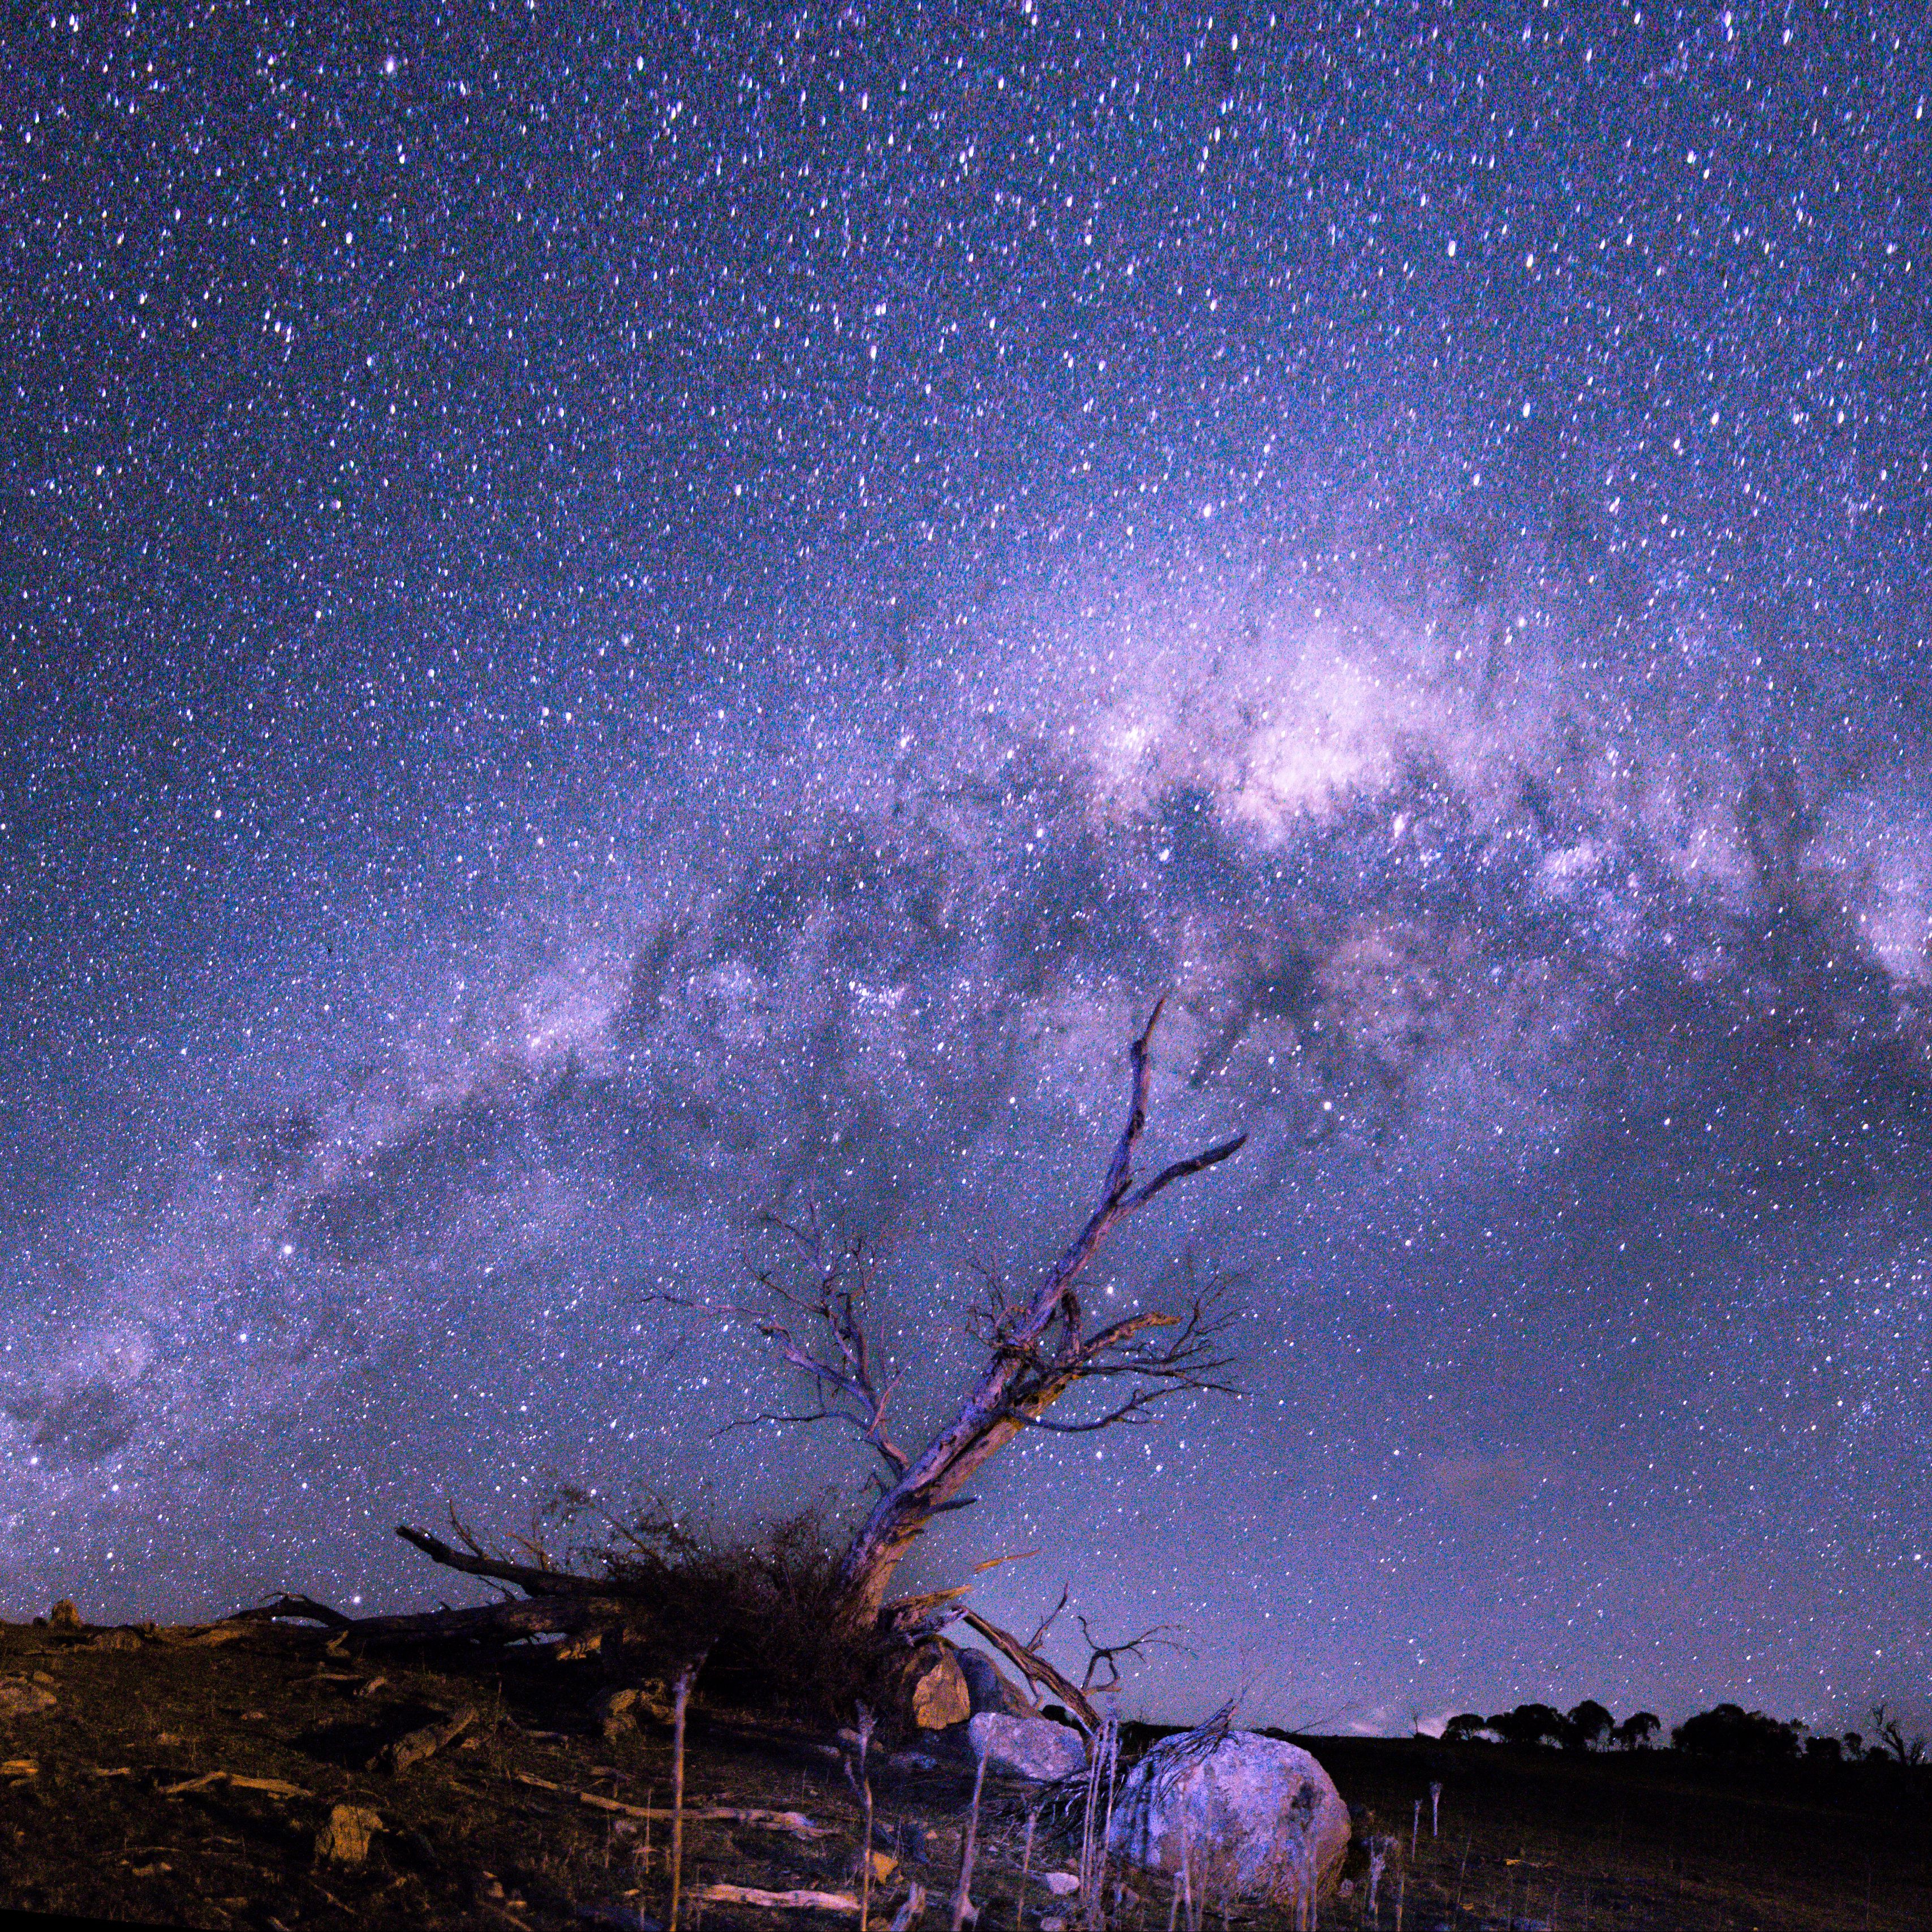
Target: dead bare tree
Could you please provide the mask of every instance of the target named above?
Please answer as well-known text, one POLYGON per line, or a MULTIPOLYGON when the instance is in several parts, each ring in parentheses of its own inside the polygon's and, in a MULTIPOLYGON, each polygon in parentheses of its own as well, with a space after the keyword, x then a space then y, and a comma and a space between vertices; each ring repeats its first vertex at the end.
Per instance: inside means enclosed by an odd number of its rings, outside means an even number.
POLYGON ((1028 1427, 1084 1433, 1141 1420, 1152 1404, 1176 1394, 1230 1390, 1226 1381, 1227 1312, 1214 1288, 1198 1288, 1180 1310, 1146 1310, 1089 1328, 1075 1287, 1111 1233, 1168 1187, 1228 1160, 1245 1144, 1244 1134, 1172 1162, 1138 1186, 1134 1164, 1147 1124, 1151 1070, 1150 1048, 1163 1000, 1130 1045, 1131 1084, 1128 1114, 1096 1204, 1081 1229, 1023 1299, 991 1282, 974 1324, 986 1360, 950 1419, 914 1454, 898 1445, 886 1426, 897 1380, 883 1371, 863 1324, 866 1258, 856 1250, 823 1271, 811 1295, 774 1289, 778 1306, 760 1321, 783 1360, 806 1377, 818 1406, 800 1420, 836 1420, 851 1426, 884 1465, 878 1500, 844 1550, 839 1570, 856 1613, 877 1617, 896 1567, 938 1515, 962 1504, 964 1487, 993 1456, 1028 1427), (1068 1422, 1047 1414, 1073 1389, 1105 1382, 1120 1390, 1099 1414, 1068 1422))
MULTIPOLYGON (((1028 1428, 1084 1433, 1147 1421, 1152 1406, 1175 1394, 1230 1391, 1224 1348, 1231 1316, 1218 1284, 1194 1285, 1178 1306, 1140 1311, 1092 1327, 1076 1292, 1080 1276, 1118 1227, 1174 1185, 1226 1161, 1246 1143, 1244 1134, 1172 1162, 1142 1183, 1134 1168, 1148 1123, 1153 1037, 1164 1000, 1131 1044, 1128 1112, 1096 1204, 1082 1228, 1025 1295, 1014 1296, 992 1277, 969 1324, 984 1359, 947 1420, 916 1450, 895 1438, 890 1415, 898 1384, 866 1326, 872 1259, 862 1245, 824 1261, 814 1228, 776 1223, 804 1255, 803 1286, 775 1269, 758 1277, 765 1299, 759 1306, 680 1304, 748 1323, 806 1382, 808 1408, 746 1418, 749 1422, 832 1422, 849 1427, 876 1460, 877 1499, 843 1552, 837 1574, 846 1610, 862 1624, 878 1622, 894 1569, 936 1517, 974 1500, 962 1492, 992 1456, 1028 1428), (1048 1414, 1071 1391, 1090 1387, 1106 1393, 1099 1412, 1070 1420, 1048 1414)), ((465 1550, 406 1526, 398 1532, 440 1564, 523 1591, 528 1600, 405 1618, 351 1620, 308 1600, 286 1598, 248 1614, 303 1618, 382 1639, 581 1631, 626 1615, 622 1582, 560 1569, 533 1543, 532 1564, 489 1556, 452 1516, 465 1550)), ((946 1606, 1005 1652, 1030 1678, 1091 1720, 1085 1693, 1025 1645, 959 1606, 956 1588, 895 1605, 896 1620, 911 1622, 946 1606)), ((1132 1651, 1134 1643, 1093 1648, 1095 1663, 1132 1651)))

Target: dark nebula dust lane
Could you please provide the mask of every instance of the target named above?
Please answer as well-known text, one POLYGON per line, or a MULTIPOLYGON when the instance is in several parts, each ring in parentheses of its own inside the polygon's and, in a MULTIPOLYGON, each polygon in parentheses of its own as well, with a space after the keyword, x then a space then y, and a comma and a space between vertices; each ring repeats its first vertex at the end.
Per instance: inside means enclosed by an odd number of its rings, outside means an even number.
POLYGON ((1186 1634, 1132 1694, 1162 1715, 1243 1686, 1258 1718, 1387 1728, 1532 1697, 1683 1712, 1720 1698, 1840 1726, 1880 1697, 1917 1711, 1932 1656, 1932 40, 1920 8, 1303 6, 1177 12, 994 2, 925 8, 405 10, 380 23, 40 10, 0 28, 0 1614, 206 1615, 282 1586, 373 1607, 444 1588, 390 1532, 455 1504, 486 1531, 517 1531, 560 1482, 674 1494, 726 1527, 863 1474, 831 1437, 724 1426, 784 1393, 753 1347, 667 1304, 737 1289, 774 1204, 879 1246, 881 1333, 907 1361, 909 1426, 961 1372, 975 1264, 1024 1275, 1078 1225, 1118 1130, 1128 1038, 1166 988, 1150 1156, 1246 1129, 1249 1148, 1136 1227, 1090 1290, 1122 1307, 1215 1268, 1236 1280, 1241 1397, 1174 1407, 1161 1427, 1024 1441, 917 1559, 930 1580, 1039 1545, 982 1586, 990 1613, 1036 1616, 1066 1584, 1097 1630, 1170 1621, 1186 1634))

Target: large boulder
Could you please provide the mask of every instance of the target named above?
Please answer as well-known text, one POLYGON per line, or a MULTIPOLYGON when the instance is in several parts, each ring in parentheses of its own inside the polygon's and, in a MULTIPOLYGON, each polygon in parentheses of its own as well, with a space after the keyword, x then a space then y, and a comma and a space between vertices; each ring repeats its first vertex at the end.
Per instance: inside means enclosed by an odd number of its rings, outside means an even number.
POLYGON ((1136 1867, 1178 1875, 1186 1868, 1192 1895, 1197 1902, 1262 1899, 1300 1913, 1308 1913, 1336 1882, 1350 1838, 1349 1814, 1332 1780, 1311 1754, 1296 1745, 1258 1733, 1204 1729, 1162 1740, 1130 1771, 1116 1800, 1108 1842, 1110 1853, 1136 1867))
POLYGON ((1068 1727, 1039 1718, 1014 1718, 993 1711, 974 1714, 966 1728, 974 1760, 984 1761, 989 1772, 1048 1783, 1078 1774, 1086 1768, 1086 1747, 1080 1734, 1068 1727))
POLYGON ((906 1660, 901 1680, 901 1694, 905 1714, 916 1729, 938 1732, 966 1720, 972 1713, 967 1682, 954 1647, 940 1640, 921 1644, 906 1660))
POLYGON ((991 1712, 1011 1718, 1030 1718, 1039 1716, 1038 1708, 984 1651, 970 1648, 958 1649, 956 1657, 968 1687, 972 1714, 991 1712))

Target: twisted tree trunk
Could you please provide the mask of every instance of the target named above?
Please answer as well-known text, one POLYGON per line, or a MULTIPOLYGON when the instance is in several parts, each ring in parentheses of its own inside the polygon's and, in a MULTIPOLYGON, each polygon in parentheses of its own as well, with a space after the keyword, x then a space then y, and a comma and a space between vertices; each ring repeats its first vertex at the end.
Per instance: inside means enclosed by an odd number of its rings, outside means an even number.
MULTIPOLYGON (((1220 1387, 1206 1378, 1222 1364, 1196 1353, 1195 1343, 1211 1333, 1198 1298, 1189 1318, 1159 1311, 1138 1313, 1082 1336, 1075 1280, 1114 1228, 1172 1184, 1221 1162, 1242 1148, 1245 1134, 1171 1165, 1136 1189, 1132 1160, 1146 1124, 1150 1071, 1149 1046, 1164 1000, 1130 1047, 1132 1078, 1129 1112, 1096 1207, 1026 1302, 1002 1312, 989 1338, 989 1359, 950 1421, 887 1486, 842 1556, 839 1574, 855 1612, 870 1618, 880 1613, 893 1570, 936 1515, 946 1510, 981 1466, 1080 1382, 1102 1375, 1142 1374, 1173 1388, 1220 1387), (1175 1346, 1140 1357, 1130 1346, 1146 1330, 1183 1326, 1175 1346)), ((1096 1429, 1120 1418, 1149 1399, 1142 1390, 1098 1422, 1073 1426, 1096 1429)))

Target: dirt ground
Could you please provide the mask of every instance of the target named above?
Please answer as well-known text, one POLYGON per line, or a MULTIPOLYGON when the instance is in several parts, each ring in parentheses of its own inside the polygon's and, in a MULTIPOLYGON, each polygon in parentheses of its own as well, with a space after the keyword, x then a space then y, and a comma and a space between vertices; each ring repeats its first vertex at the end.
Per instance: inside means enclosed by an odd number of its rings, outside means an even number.
MULTIPOLYGON (((668 1917, 670 1730, 652 1716, 606 1723, 597 1702, 623 1679, 596 1658, 566 1661, 537 1646, 475 1657, 352 1656, 302 1628, 220 1624, 185 1630, 105 1630, 0 1624, 0 1908, 182 1926, 263 1928, 660 1927, 668 1917)), ((1886 1931, 1932 1926, 1932 1780, 1838 1780, 1801 1789, 1742 1789, 1671 1759, 1574 1759, 1489 1747, 1307 1739, 1358 1814, 1348 1892, 1324 1905, 1322 1928, 1548 1928, 1552 1932, 1886 1931), (1384 1866, 1370 1899, 1369 1851, 1380 1840, 1384 1866), (1438 1835, 1430 1833, 1430 1784, 1441 1784, 1438 1835)), ((694 1932, 850 1925, 850 1913, 720 1901, 713 1886, 849 1894, 856 1889, 862 1814, 830 1722, 782 1721, 707 1705, 700 1694, 689 1724, 681 1925, 694 1932)), ((920 1884, 927 1930, 947 1924, 971 1786, 964 1760, 922 1766, 873 1754, 874 1914, 883 1928, 920 1884)), ((1045 1882, 1075 1859, 1040 1827, 1028 1858, 1027 1788, 988 1789, 981 1816, 972 1894, 984 1927, 1082 1932, 1079 1905, 1045 1882)), ((1121 1932, 1165 1932, 1174 1916, 1167 1881, 1127 1875, 1142 1896, 1106 1899, 1108 1922, 1121 1932)))

